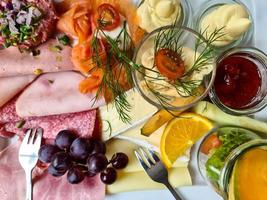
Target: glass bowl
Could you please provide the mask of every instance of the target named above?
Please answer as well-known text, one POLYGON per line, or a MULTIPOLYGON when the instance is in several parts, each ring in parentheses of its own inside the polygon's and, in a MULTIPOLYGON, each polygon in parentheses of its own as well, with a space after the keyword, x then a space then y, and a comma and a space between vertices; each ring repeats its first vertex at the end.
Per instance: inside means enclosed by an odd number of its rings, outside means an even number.
MULTIPOLYGON (((250 130, 243 128, 235 126, 219 126, 208 132, 206 136, 202 140, 199 147, 197 154, 197 162, 199 171, 202 177, 207 183, 210 186, 220 195, 225 196, 225 191, 228 191, 228 185, 230 177, 229 171, 233 166, 233 156, 236 161, 237 155, 239 155, 245 151, 250 144, 262 144, 260 137, 254 132, 250 130), (216 143, 214 139, 213 141, 214 147, 207 152, 209 146, 208 143, 212 144, 211 143, 212 138, 216 135, 222 142, 224 140, 221 138, 232 137, 234 132, 237 135, 234 137, 244 138, 239 142, 233 143, 229 145, 228 152, 220 150, 218 146, 216 147, 216 143), (214 158, 218 158, 218 155, 222 156, 223 160, 220 164, 216 164, 215 160, 214 158), (208 160, 213 156, 213 161, 208 160), (207 173, 207 166, 209 166, 209 170, 207 173)), ((225 138, 224 141, 228 141, 225 138)), ((265 142, 267 145, 267 140, 265 142)), ((221 142, 220 144, 225 143, 221 142)))
POLYGON ((261 85, 257 95, 247 107, 248 108, 239 109, 235 109, 228 107, 222 103, 216 93, 214 86, 212 87, 210 91, 209 96, 212 102, 223 111, 232 115, 250 115, 259 111, 266 107, 267 103, 267 56, 265 53, 258 49, 253 47, 236 47, 227 50, 217 57, 216 62, 216 67, 221 61, 221 60, 233 54, 240 53, 244 53, 249 55, 253 57, 252 58, 256 60, 258 62, 256 62, 261 79, 261 85))
POLYGON ((187 109, 206 97, 214 81, 216 72, 213 50, 210 46, 208 41, 207 41, 198 33, 190 28, 177 26, 167 26, 155 30, 144 37, 140 44, 136 49, 134 57, 134 62, 140 66, 139 70, 134 70, 132 74, 135 86, 143 97, 145 99, 150 103, 160 108, 174 111, 187 109), (171 37, 167 36, 170 46, 172 46, 167 48, 178 48, 174 51, 180 55, 181 55, 182 60, 187 62, 189 67, 181 79, 177 79, 170 84, 166 84, 166 77, 164 77, 156 70, 157 68, 154 62, 154 58, 156 53, 155 47, 158 50, 166 48, 165 46, 160 44, 167 44, 165 39, 164 42, 160 43, 158 38, 163 38, 168 34, 172 34, 171 37), (149 69, 145 66, 144 67, 143 57, 148 58, 152 58, 151 63, 153 66, 153 70, 149 69), (149 48, 153 52, 149 55, 146 54, 149 48), (177 52, 183 48, 181 52, 177 52), (194 66, 194 70, 190 70, 194 66), (148 74, 151 71, 152 75, 148 74))
MULTIPOLYGON (((190 1, 186 0, 176 0, 180 2, 181 9, 181 13, 180 18, 176 23, 175 25, 179 26, 192 27, 193 25, 193 14, 192 14, 193 12, 192 7, 190 3, 190 1)), ((141 4, 140 2, 139 6, 143 3, 146 1, 141 1, 141 4)))
POLYGON ((253 37, 254 31, 254 20, 250 11, 246 6, 245 4, 238 0, 211 0, 213 1, 208 0, 199 8, 194 16, 194 25, 193 25, 195 30, 201 33, 204 30, 201 30, 201 22, 203 19, 205 17, 220 6, 227 4, 239 4, 243 6, 246 10, 249 15, 249 18, 252 22, 248 30, 237 40, 236 40, 229 44, 224 46, 215 46, 214 44, 214 48, 218 51, 223 51, 230 48, 241 45, 249 45, 251 42, 253 37))

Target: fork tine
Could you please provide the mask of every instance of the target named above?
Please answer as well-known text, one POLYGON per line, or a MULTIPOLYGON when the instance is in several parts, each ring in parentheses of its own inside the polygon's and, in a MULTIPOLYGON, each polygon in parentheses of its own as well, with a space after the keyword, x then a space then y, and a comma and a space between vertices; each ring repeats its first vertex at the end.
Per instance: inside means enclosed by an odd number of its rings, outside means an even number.
POLYGON ((154 165, 155 163, 155 161, 154 163, 150 157, 152 157, 148 155, 147 151, 142 148, 139 148, 141 153, 142 153, 143 157, 146 161, 147 162, 151 165, 150 166, 154 165))
POLYGON ((143 160, 141 156, 136 149, 134 152, 138 160, 141 165, 145 170, 145 171, 149 169, 149 168, 145 162, 143 160))
POLYGON ((158 156, 157 156, 155 152, 150 149, 148 149, 149 153, 150 153, 152 158, 153 158, 155 162, 159 162, 160 160, 158 156))
POLYGON ((32 129, 28 129, 26 132, 26 133, 23 139, 22 144, 28 144, 30 136, 31 136, 32 129))
POLYGON ((36 136, 36 131, 37 133, 36 129, 32 129, 31 138, 30 136, 28 144, 33 144, 36 136))
POLYGON ((34 145, 39 146, 41 145, 42 136, 43 132, 43 129, 41 128, 37 128, 37 129, 36 133, 37 131, 35 142, 34 140, 34 145))

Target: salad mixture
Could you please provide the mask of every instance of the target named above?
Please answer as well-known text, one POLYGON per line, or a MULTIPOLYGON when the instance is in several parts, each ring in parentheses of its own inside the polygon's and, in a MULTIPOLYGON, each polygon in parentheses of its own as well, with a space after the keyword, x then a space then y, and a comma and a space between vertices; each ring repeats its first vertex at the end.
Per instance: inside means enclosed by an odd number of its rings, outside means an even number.
POLYGON ((237 147, 253 139, 258 138, 258 136, 254 133, 248 130, 242 128, 228 127, 222 127, 217 130, 217 132, 209 136, 208 137, 204 142, 201 148, 201 152, 205 154, 209 157, 207 161, 206 162, 206 172, 208 177, 214 182, 218 184, 219 179, 220 175, 220 172, 225 163, 225 161, 228 155, 237 147))

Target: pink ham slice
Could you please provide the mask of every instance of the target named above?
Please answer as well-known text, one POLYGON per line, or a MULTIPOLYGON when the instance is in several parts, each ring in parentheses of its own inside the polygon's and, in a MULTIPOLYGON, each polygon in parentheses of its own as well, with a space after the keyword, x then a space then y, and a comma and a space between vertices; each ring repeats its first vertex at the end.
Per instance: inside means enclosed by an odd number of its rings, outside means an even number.
POLYGON ((20 92, 29 84, 33 81, 36 76, 34 75, 23 75, 25 76, 8 77, 4 77, 0 78, 0 91, 1 89, 0 96, 0 107, 4 105, 6 103, 16 95, 20 92))
MULTIPOLYGON (((72 185, 67 182, 66 175, 60 178, 51 177, 46 171, 38 170, 38 168, 34 170, 33 189, 33 199, 44 200, 75 200, 73 199, 82 200, 104 200, 105 192, 105 187, 103 183, 101 183, 99 176, 96 176, 91 178, 87 178, 81 183, 76 185, 72 185)), ((19 163, 18 158, 18 152, 20 143, 18 143, 8 146, 5 150, 0 153, 0 200, 25 200, 25 176, 24 172, 19 163)))
POLYGON ((51 139, 55 137, 59 131, 65 129, 74 130, 79 136, 84 137, 91 137, 94 130, 96 118, 96 110, 93 110, 75 113, 69 114, 55 115, 51 116, 37 117, 20 118, 16 113, 15 108, 15 99, 14 99, 0 109, 0 135, 4 136, 4 137, 12 135, 9 133, 15 133, 20 135, 24 134, 25 130, 29 128, 40 127, 44 129, 44 138, 51 139), (21 127, 23 128, 18 128, 18 124, 22 122, 26 123, 21 127))
POLYGON ((86 95, 82 94, 78 91, 78 85, 80 81, 84 79, 84 78, 81 74, 71 71, 67 72, 50 73, 42 75, 27 88, 23 92, 18 98, 16 104, 16 110, 17 114, 21 117, 42 116, 54 115, 79 112, 97 108, 105 103, 104 99, 102 98, 95 102, 95 94, 90 94, 86 95))
POLYGON ((33 56, 28 53, 22 53, 15 47, 11 47, 0 51, 0 77, 15 76, 34 74, 35 69, 39 69, 45 72, 53 72, 73 70, 74 68, 70 59, 71 51, 71 47, 66 46, 62 47, 62 51, 57 51, 54 47, 58 44, 56 40, 52 39, 47 42, 39 46, 38 48, 40 51, 40 55, 36 56, 33 56))

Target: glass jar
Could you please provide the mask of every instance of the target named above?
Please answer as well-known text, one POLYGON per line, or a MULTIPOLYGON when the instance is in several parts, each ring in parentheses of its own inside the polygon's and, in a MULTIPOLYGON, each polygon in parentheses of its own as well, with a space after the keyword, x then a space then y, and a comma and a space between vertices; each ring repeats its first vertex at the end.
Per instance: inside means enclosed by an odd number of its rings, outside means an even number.
MULTIPOLYGON (((190 28, 177 26, 166 26, 161 28, 157 29, 146 35, 135 50, 134 61, 138 66, 142 66, 139 70, 134 70, 132 74, 135 86, 144 99, 153 105, 159 108, 163 108, 172 111, 177 111, 184 110, 193 106, 207 96, 212 86, 216 74, 216 70, 213 51, 210 47, 209 43, 198 33, 190 28), (196 93, 192 94, 186 93, 186 94, 182 91, 180 86, 169 84, 168 85, 159 80, 166 80, 160 73, 155 70, 155 47, 157 43, 156 41, 158 37, 167 38, 164 36, 169 34, 173 34, 169 43, 180 49, 175 53, 184 56, 183 52, 177 52, 184 48, 191 49, 193 53, 190 53, 191 65, 194 66, 204 65, 201 70, 209 67, 210 70, 206 71, 201 75, 200 71, 196 71, 190 76, 194 77, 190 81, 196 85, 196 93), (152 62, 153 68, 149 69, 143 65, 142 60, 143 56, 148 49, 153 49, 152 55, 146 56, 147 58, 153 56, 152 62), (203 63, 201 59, 195 58, 196 54, 203 55, 207 55, 203 63), (153 82, 153 91, 147 89, 148 82, 153 82), (154 78, 152 81, 150 77, 155 75, 161 75, 158 79, 154 78), (200 79, 198 83, 196 79, 200 79), (198 77, 198 73, 201 77, 201 78, 198 77), (146 72, 152 72, 149 74, 146 72), (194 78, 196 74, 197 78, 194 78), (173 91, 172 93, 167 91, 173 91)), ((165 49, 165 47, 161 47, 158 49, 165 49)), ((188 85, 192 88, 194 86, 188 85)))
MULTIPOLYGON (((219 63, 226 58, 234 54, 239 54, 250 55, 249 60, 254 60, 256 65, 257 65, 259 75, 261 79, 261 83, 259 87, 258 91, 256 95, 249 104, 249 106, 242 108, 238 109, 234 109, 227 106, 221 101, 216 93, 215 86, 213 85, 210 91, 209 96, 212 102, 223 111, 232 115, 250 115, 259 111, 266 107, 267 103, 267 56, 265 53, 258 49, 253 47, 236 47, 229 49, 219 55, 216 59, 216 66, 218 67, 219 63)), ((217 70, 218 73, 218 68, 217 70)))
POLYGON ((238 158, 250 149, 258 147, 262 147, 267 148, 267 140, 262 139, 255 133, 249 130, 240 127, 230 126, 220 126, 222 127, 217 127, 209 132, 203 139, 199 147, 197 156, 198 162, 198 168, 203 179, 206 180, 207 184, 213 187, 217 193, 221 195, 224 199, 228 199, 229 186, 230 180, 232 173, 233 168, 238 158), (228 152, 224 151, 226 148, 226 142, 222 138, 224 137, 223 132, 228 138, 230 131, 234 131, 239 132, 239 136, 240 142, 232 145, 232 148, 228 148, 228 152), (207 142, 211 140, 215 135, 223 141, 216 147, 213 142, 213 148, 210 149, 209 153, 205 152, 207 146, 207 142), (217 158, 221 158, 219 166, 215 163, 218 162, 217 158), (244 138, 242 142, 240 138, 244 138))
POLYGON ((220 6, 228 4, 238 4, 243 6, 249 15, 249 19, 251 20, 251 24, 249 28, 238 40, 234 40, 234 41, 226 45, 222 46, 214 46, 215 49, 220 52, 233 47, 243 45, 248 45, 250 44, 253 37, 254 31, 254 20, 250 11, 246 6, 245 4, 238 0, 207 0, 206 2, 202 4, 200 8, 197 10, 195 15, 194 16, 194 29, 200 33, 204 31, 205 30, 201 30, 201 22, 204 18, 205 17, 220 6))
MULTIPOLYGON (((176 23, 175 25, 180 26, 182 26, 189 27, 189 28, 193 26, 193 14, 192 14, 193 12, 192 7, 190 3, 190 1, 186 0, 176 0, 180 3, 181 9, 181 14, 179 19, 176 23)), ((139 6, 146 1, 148 1, 149 0, 142 1, 140 0, 140 2, 139 6)))

